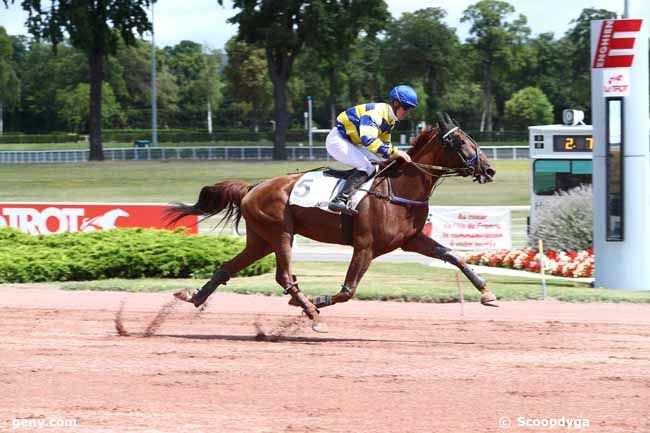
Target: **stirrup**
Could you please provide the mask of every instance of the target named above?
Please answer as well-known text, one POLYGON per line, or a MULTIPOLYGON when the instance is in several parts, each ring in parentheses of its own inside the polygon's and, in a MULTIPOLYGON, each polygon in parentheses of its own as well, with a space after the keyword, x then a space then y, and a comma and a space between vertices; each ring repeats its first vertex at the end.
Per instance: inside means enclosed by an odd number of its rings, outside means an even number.
POLYGON ((350 208, 346 203, 336 201, 334 202, 330 202, 328 205, 328 209, 335 212, 341 212, 342 214, 351 215, 357 215, 358 213, 359 212, 354 209, 350 208))

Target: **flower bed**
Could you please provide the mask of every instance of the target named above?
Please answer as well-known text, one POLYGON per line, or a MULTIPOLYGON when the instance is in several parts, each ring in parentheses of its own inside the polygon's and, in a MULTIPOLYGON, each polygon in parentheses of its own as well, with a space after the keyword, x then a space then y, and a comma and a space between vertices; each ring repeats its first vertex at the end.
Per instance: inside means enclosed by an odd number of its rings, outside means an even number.
MULTIPOLYGON (((593 249, 586 250, 577 252, 573 251, 557 251, 549 250, 544 253, 545 272, 549 274, 568 277, 592 277, 594 262, 593 249)), ((536 250, 530 248, 519 250, 506 250, 473 254, 469 255, 465 259, 467 263, 486 266, 501 267, 538 272, 540 271, 539 254, 536 250)))

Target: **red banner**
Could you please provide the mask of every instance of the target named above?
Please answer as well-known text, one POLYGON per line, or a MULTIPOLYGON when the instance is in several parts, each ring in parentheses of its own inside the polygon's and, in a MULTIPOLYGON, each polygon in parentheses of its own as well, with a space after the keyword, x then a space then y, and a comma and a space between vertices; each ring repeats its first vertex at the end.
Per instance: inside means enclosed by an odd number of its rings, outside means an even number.
POLYGON ((88 232, 116 228, 133 227, 167 229, 172 229, 178 227, 186 227, 187 233, 198 233, 198 216, 189 216, 182 219, 175 225, 167 227, 161 216, 166 205, 160 204, 132 204, 110 203, 14 203, 0 202, 0 227, 12 227, 30 234, 50 234, 68 232, 88 232))
POLYGON ((592 68, 624 68, 631 67, 634 59, 634 52, 635 38, 632 34, 640 31, 642 24, 642 19, 627 19, 623 20, 607 20, 603 21, 593 61, 592 68))

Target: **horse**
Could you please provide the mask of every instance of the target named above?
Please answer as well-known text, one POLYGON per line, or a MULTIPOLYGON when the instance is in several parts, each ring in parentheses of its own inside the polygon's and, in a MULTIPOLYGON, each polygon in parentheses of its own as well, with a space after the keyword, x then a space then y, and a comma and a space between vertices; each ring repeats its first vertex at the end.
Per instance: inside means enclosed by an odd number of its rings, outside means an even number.
POLYGON ((246 246, 238 255, 215 270, 209 281, 200 290, 193 292, 189 289, 175 293, 176 297, 200 307, 219 285, 226 284, 231 276, 269 254, 274 252, 276 261, 276 281, 291 297, 289 304, 300 307, 312 321, 312 329, 317 332, 328 332, 320 316, 320 309, 352 299, 360 281, 373 259, 399 248, 448 262, 456 266, 482 294, 480 300, 484 306, 497 306, 496 297, 489 289, 484 280, 469 267, 460 256, 422 232, 428 216, 428 201, 440 179, 447 176, 470 177, 480 184, 492 182, 496 172, 476 143, 447 113, 437 115, 437 127, 427 129, 419 134, 408 151, 412 161, 395 160, 381 163, 368 194, 358 205, 356 216, 345 216, 315 208, 301 207, 289 204, 289 198, 293 188, 303 174, 299 173, 272 178, 253 185, 237 180, 226 180, 202 188, 196 204, 171 203, 165 211, 170 225, 189 215, 211 216, 226 211, 222 221, 234 221, 236 227, 242 217, 246 220, 246 246), (292 240, 296 233, 320 242, 353 246, 353 253, 342 288, 333 296, 326 295, 309 298, 301 292, 291 269, 292 240), (346 218, 351 230, 345 233, 346 218))

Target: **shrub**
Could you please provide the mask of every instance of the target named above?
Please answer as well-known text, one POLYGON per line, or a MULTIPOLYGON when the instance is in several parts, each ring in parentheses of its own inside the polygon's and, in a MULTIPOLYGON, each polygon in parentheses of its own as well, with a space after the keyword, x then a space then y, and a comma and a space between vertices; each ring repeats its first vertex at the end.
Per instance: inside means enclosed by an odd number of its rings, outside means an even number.
POLYGON ((584 185, 573 189, 556 194, 557 202, 552 206, 543 207, 538 217, 530 227, 529 240, 531 246, 535 247, 538 239, 542 239, 546 248, 557 250, 570 251, 585 250, 593 246, 592 190, 591 186, 584 185))
MULTIPOLYGON (((54 281, 89 280, 112 278, 207 278, 217 268, 240 252, 244 246, 244 240, 231 236, 185 235, 182 230, 170 231, 147 229, 118 229, 88 233, 68 233, 44 236, 33 236, 11 229, 0 229, 0 283, 54 281)), ((266 257, 238 273, 243 276, 258 275, 273 270, 273 262, 270 257, 266 257)))
POLYGON ((505 104, 505 118, 507 126, 517 130, 526 130, 529 125, 543 125, 551 123, 553 119, 553 108, 547 97, 539 88, 533 87, 527 87, 516 92, 505 104))

